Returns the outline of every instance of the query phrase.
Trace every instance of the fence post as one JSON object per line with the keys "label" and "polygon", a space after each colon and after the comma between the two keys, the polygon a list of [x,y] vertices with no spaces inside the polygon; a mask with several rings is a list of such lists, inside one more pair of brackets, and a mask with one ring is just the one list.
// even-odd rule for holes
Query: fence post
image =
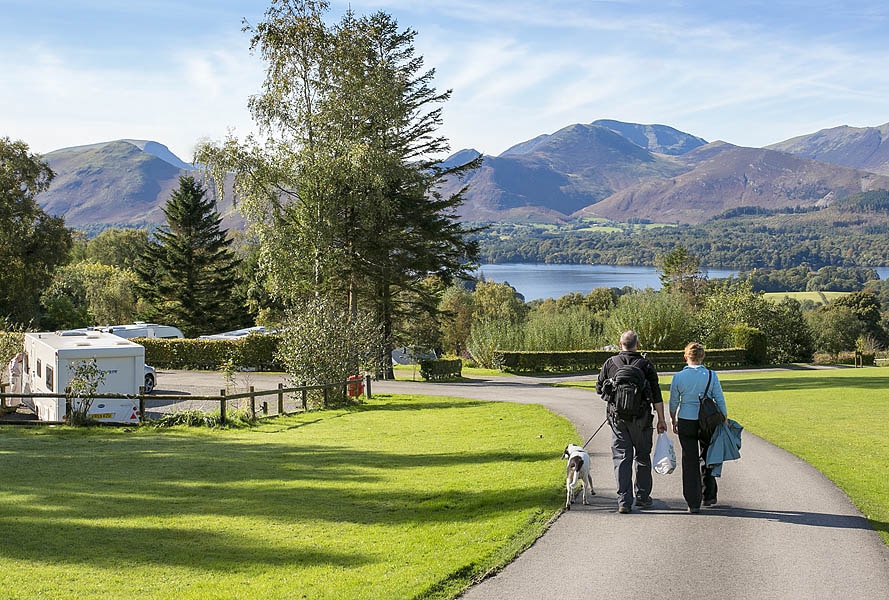
{"label": "fence post", "polygon": [[365,374],[365,399],[371,399],[372,395],[371,394],[371,374]]}
{"label": "fence post", "polygon": [[308,386],[308,383],[304,381],[302,384],[303,387],[301,395],[302,403],[302,407],[303,411],[307,410],[307,395],[308,395],[306,387]]}
{"label": "fence post", "polygon": [[250,398],[249,402],[250,408],[250,419],[255,421],[256,417],[256,410],[254,390],[254,386],[251,385],[249,388]]}
{"label": "fence post", "polygon": [[325,386],[324,388],[323,386],[323,407],[326,409],[328,405],[329,395],[329,387]]}
{"label": "fence post", "polygon": [[145,387],[140,385],[139,390],[139,422],[144,424],[145,420],[145,396],[144,398],[145,391]]}
{"label": "fence post", "polygon": [[284,399],[282,389],[283,391],[283,383],[278,382],[278,392],[277,396],[278,406],[278,416],[284,415]]}
{"label": "fence post", "polygon": [[220,421],[223,425],[227,422],[226,411],[226,396],[225,398],[226,393],[225,389],[220,389]]}

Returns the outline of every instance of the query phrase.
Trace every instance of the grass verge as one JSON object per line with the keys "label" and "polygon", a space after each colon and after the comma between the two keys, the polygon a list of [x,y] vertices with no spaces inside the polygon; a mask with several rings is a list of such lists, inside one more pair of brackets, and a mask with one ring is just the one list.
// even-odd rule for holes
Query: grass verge
{"label": "grass verge", "polygon": [[563,492],[558,484],[564,440],[577,437],[572,424],[538,406],[430,397],[380,396],[358,407],[293,416],[242,429],[0,428],[0,557],[0,587],[7,598],[149,599],[282,598],[450,598],[483,573],[508,562],[542,533],[561,506]]}
{"label": "grass verge", "polygon": [[[718,372],[725,392],[729,414],[750,432],[792,453],[814,466],[846,493],[889,545],[889,454],[887,447],[886,425],[889,421],[889,369],[883,368],[843,369],[740,372],[728,371]],[[660,377],[665,402],[669,395],[670,377]],[[585,382],[581,387],[594,388],[594,382]]]}
{"label": "grass verge", "polygon": [[[420,370],[419,365],[396,365],[393,369],[396,380],[401,380],[424,381],[420,375]],[[482,377],[501,377],[509,374],[497,369],[489,369],[477,367],[464,367],[461,370],[463,378]]]}

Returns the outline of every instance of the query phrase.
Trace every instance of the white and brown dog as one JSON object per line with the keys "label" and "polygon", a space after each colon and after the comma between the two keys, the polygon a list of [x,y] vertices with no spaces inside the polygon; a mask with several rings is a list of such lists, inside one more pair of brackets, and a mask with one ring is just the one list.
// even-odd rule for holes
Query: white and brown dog
{"label": "white and brown dog", "polygon": [[569,510],[574,500],[576,483],[580,482],[582,489],[582,501],[584,505],[589,504],[589,497],[595,495],[590,472],[590,458],[588,453],[580,446],[573,444],[569,444],[565,449],[562,458],[567,460],[567,472],[566,483],[567,493],[565,509]]}

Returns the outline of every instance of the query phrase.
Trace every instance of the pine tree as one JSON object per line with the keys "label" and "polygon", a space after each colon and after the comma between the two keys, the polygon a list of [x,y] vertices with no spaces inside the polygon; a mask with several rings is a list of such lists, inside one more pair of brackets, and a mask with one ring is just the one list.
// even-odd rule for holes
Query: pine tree
{"label": "pine tree", "polygon": [[153,305],[147,312],[151,318],[180,328],[188,337],[243,326],[247,319],[243,306],[232,294],[236,286],[238,261],[230,247],[232,242],[225,230],[220,230],[221,218],[216,210],[214,200],[206,197],[206,190],[190,176],[181,176],[179,188],[173,192],[164,209],[167,225],[154,232],[155,241],[148,246],[136,267],[141,295]]}

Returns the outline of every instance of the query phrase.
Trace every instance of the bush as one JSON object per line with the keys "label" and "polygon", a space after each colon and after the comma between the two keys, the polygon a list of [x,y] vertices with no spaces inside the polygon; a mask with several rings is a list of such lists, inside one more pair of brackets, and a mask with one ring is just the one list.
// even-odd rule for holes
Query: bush
{"label": "bush", "polygon": [[[368,314],[351,315],[339,304],[330,298],[313,297],[289,313],[278,349],[278,357],[285,367],[290,381],[293,385],[321,385],[338,381],[346,381],[348,377],[359,373],[359,369],[367,365],[378,352],[382,335],[379,327]],[[327,400],[333,404],[349,401],[342,390],[332,390]],[[321,393],[313,390],[310,394],[310,400],[313,404],[321,399]]]}
{"label": "bush", "polygon": [[[814,357],[814,363],[821,365],[843,365],[856,366],[856,352],[841,352],[836,354],[826,353],[816,353]],[[860,353],[858,360],[858,364],[865,366],[875,366],[877,363],[874,353]]]}
{"label": "bush", "polygon": [[419,360],[420,374],[424,380],[431,381],[461,377],[462,373],[462,360],[458,359],[445,360],[447,359],[427,360]]}
{"label": "bush", "polygon": [[746,349],[746,362],[750,365],[760,365],[767,364],[768,360],[768,350],[766,341],[766,337],[762,331],[745,323],[738,323],[730,330],[733,346]]}
{"label": "bush", "polygon": [[495,363],[495,353],[502,348],[522,348],[522,325],[503,320],[498,321],[481,321],[473,324],[467,344],[467,349],[476,363],[485,368],[499,368]]}
{"label": "bush", "polygon": [[605,336],[616,344],[624,331],[633,330],[638,333],[641,347],[645,349],[658,350],[684,347],[687,342],[693,338],[694,321],[689,306],[679,295],[647,291],[624,295],[620,299],[617,306],[609,314],[605,324]]}

